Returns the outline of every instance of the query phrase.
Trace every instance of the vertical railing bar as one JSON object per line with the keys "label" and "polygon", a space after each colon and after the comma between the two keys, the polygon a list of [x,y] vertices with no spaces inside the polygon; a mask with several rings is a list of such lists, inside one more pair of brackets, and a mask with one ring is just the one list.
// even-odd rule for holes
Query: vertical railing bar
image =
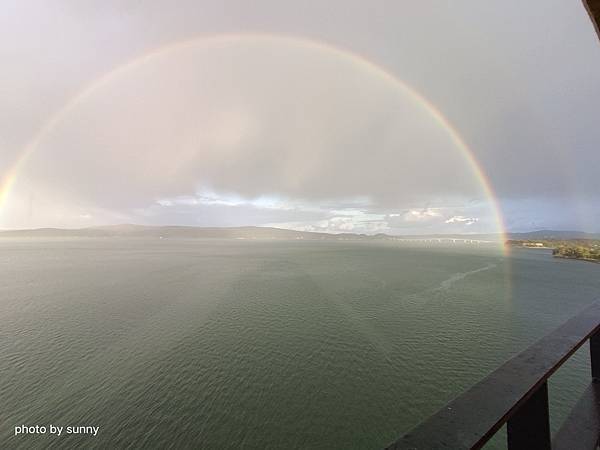
{"label": "vertical railing bar", "polygon": [[593,381],[600,381],[600,331],[598,331],[590,337],[590,349],[591,367],[592,377]]}
{"label": "vertical railing bar", "polygon": [[515,413],[508,421],[507,426],[507,442],[508,450],[551,450],[551,439],[549,418],[548,395],[548,387],[547,382],[544,382]]}

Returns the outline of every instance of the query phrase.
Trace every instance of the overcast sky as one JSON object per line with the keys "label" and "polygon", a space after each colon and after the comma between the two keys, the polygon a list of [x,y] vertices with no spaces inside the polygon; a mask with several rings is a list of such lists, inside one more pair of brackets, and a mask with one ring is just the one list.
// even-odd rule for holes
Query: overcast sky
{"label": "overcast sky", "polygon": [[53,226],[74,227],[125,222],[209,226],[268,225],[307,230],[402,233],[491,232],[498,230],[491,201],[478,172],[448,130],[403,84],[411,86],[437,108],[465,141],[496,194],[507,226],[512,231],[552,228],[600,231],[600,42],[580,1],[349,1],[88,1],[4,1],[0,21],[0,93],[0,176],[6,180],[29,145],[32,153],[19,165],[15,181],[0,209],[0,228]]}

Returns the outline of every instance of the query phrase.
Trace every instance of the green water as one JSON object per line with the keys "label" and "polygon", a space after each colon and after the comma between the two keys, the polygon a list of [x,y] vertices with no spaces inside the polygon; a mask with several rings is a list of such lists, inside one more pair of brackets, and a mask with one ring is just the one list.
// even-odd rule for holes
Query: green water
{"label": "green water", "polygon": [[[0,240],[0,448],[208,448],[253,448],[377,449],[394,440],[509,358],[555,328],[600,295],[600,264],[552,259],[547,250],[515,250],[508,258],[491,248],[470,246],[416,247],[398,244],[335,242],[220,241],[90,239],[86,240],[22,241]],[[590,379],[587,354],[582,350],[550,382],[552,423],[554,430]],[[98,435],[14,435],[15,425],[99,426]],[[505,436],[499,436],[490,446],[502,448]]]}

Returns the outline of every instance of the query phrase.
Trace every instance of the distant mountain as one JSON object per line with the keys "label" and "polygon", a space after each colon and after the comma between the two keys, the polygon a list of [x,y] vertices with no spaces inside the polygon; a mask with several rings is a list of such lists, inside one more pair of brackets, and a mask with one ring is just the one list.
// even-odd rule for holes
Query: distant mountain
{"label": "distant mountain", "polygon": [[[42,228],[35,229],[0,231],[0,237],[76,238],[103,237],[167,238],[234,239],[291,239],[314,240],[349,240],[432,239],[465,239],[497,241],[503,238],[498,234],[435,234],[392,236],[387,234],[370,235],[351,233],[345,233],[335,234],[331,233],[299,231],[269,227],[204,227],[182,226],[151,226],[128,224],[93,227],[77,229]],[[541,230],[522,233],[508,233],[505,238],[513,240],[559,239],[563,240],[576,239],[600,239],[600,233],[587,233],[576,231]]]}
{"label": "distant mountain", "polygon": [[600,239],[600,233],[588,233],[579,231],[559,230],[539,230],[537,231],[518,233],[507,233],[507,239],[516,240],[533,240],[537,239],[542,240],[562,240],[585,239]]}
{"label": "distant mountain", "polygon": [[368,235],[350,234],[335,234],[312,232],[306,232],[266,227],[203,227],[181,226],[148,226],[128,224],[104,226],[75,229],[44,228],[21,230],[11,230],[0,232],[0,237],[36,237],[40,238],[99,237],[172,238],[201,238],[208,239],[212,238],[231,239],[297,239],[318,240],[329,239],[333,240],[344,239],[368,239]]}

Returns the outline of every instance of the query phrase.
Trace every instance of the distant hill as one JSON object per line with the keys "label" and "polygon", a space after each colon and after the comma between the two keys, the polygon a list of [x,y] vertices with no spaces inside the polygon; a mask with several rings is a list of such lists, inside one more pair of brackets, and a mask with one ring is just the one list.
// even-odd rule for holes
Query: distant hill
{"label": "distant hill", "polygon": [[[0,231],[0,238],[5,237],[71,238],[110,237],[162,238],[237,239],[291,239],[314,240],[379,240],[402,239],[465,239],[497,241],[503,238],[498,234],[432,234],[393,236],[381,233],[376,235],[370,235],[351,233],[342,233],[338,234],[317,232],[298,231],[278,228],[249,226],[245,227],[204,227],[182,226],[151,226],[128,224],[92,227],[77,229],[43,228],[33,229]],[[600,239],[600,233],[595,234],[576,231],[541,230],[524,233],[508,233],[506,238],[512,240],[549,240]]]}
{"label": "distant hill", "polygon": [[10,230],[0,232],[0,237],[76,238],[105,237],[166,238],[191,238],[208,239],[212,238],[231,239],[298,239],[317,240],[330,239],[334,240],[343,239],[369,239],[367,235],[351,234],[335,234],[312,232],[306,232],[266,227],[204,227],[180,226],[148,226],[128,224],[104,226],[75,229],[44,228],[20,230]]}
{"label": "distant hill", "polygon": [[579,231],[557,230],[539,230],[537,231],[518,233],[508,233],[506,238],[514,240],[533,240],[537,239],[542,240],[563,240],[586,239],[600,239],[600,233],[588,233]]}

